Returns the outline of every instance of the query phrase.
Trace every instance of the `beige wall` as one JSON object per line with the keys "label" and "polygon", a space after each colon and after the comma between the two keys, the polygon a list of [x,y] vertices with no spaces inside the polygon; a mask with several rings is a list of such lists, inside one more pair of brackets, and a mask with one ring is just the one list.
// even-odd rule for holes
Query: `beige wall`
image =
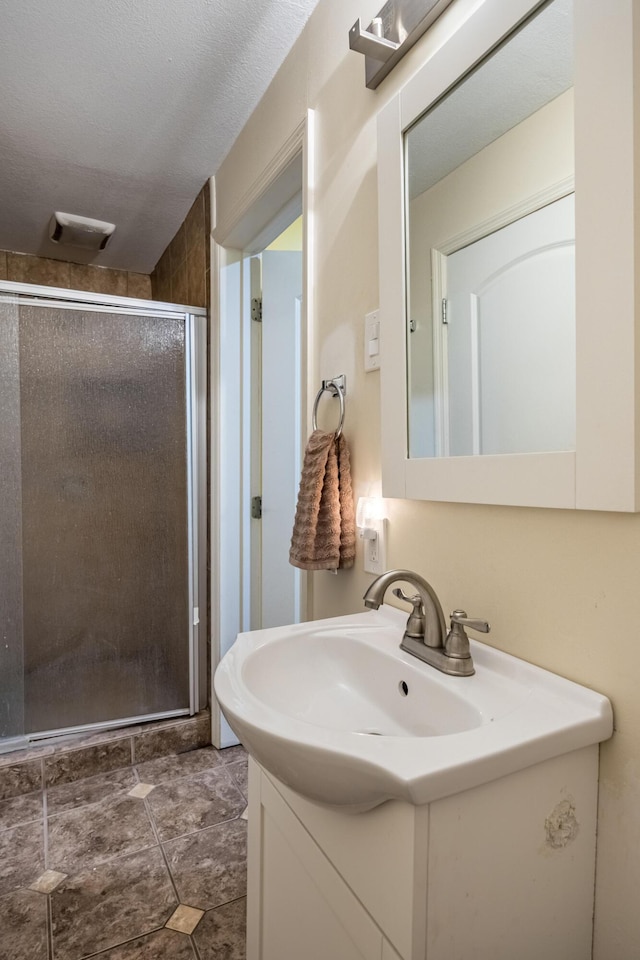
{"label": "beige wall", "polygon": [[84,264],[79,264],[6,251],[0,251],[0,280],[18,282],[105,294],[147,299],[151,299],[151,284],[149,276],[142,274]]}
{"label": "beige wall", "polygon": [[209,185],[207,181],[196,198],[182,224],[157,263],[151,275],[151,282],[154,300],[193,306],[208,307],[209,275],[210,260],[209,256],[210,230]]}
{"label": "beige wall", "polygon": [[[640,883],[640,712],[636,628],[632,621],[640,574],[640,516],[399,501],[390,501],[388,567],[412,567],[431,580],[447,611],[460,606],[493,622],[489,643],[606,693],[614,704],[617,733],[602,749],[595,957],[599,960],[637,960],[640,941],[640,912],[636,903]],[[377,13],[381,0],[321,0],[310,22],[217,174],[218,222],[225,222],[310,107],[315,111],[316,149],[315,227],[313,240],[314,298],[310,305],[316,348],[310,384],[344,371],[349,385],[345,433],[351,445],[356,497],[380,486],[379,379],[362,371],[363,317],[378,305],[376,113],[424,61],[476,0],[457,0],[374,93],[364,87],[364,58],[348,50],[347,33],[358,16],[366,23]],[[331,616],[362,609],[361,596],[371,578],[363,573],[360,553],[354,571],[314,575],[314,616]]]}

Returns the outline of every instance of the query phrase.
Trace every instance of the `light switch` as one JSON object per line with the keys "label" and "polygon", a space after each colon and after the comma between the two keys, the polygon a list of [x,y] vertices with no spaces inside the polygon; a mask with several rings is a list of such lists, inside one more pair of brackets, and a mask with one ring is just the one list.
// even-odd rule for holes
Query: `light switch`
{"label": "light switch", "polygon": [[379,312],[376,310],[365,315],[364,356],[364,367],[367,372],[380,368],[380,331]]}

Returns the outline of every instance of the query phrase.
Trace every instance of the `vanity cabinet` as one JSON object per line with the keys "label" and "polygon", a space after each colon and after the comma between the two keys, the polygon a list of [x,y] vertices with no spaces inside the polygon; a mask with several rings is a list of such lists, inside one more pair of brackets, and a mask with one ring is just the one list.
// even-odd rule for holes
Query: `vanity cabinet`
{"label": "vanity cabinet", "polygon": [[362,814],[317,804],[290,790],[250,760],[247,960],[440,960],[541,960],[588,960],[591,955],[598,761],[596,744],[553,759],[464,792],[418,807],[392,800]]}
{"label": "vanity cabinet", "polygon": [[248,893],[247,960],[286,960],[296,958],[314,960],[401,960],[401,955],[396,952],[372,917],[299,817],[298,802],[302,799],[264,773],[258,765],[250,761],[249,861]]}

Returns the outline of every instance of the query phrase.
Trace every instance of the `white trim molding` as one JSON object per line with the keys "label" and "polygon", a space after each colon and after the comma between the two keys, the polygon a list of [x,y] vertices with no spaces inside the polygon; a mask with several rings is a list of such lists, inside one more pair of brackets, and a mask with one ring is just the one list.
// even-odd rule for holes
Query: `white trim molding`
{"label": "white trim molding", "polygon": [[[243,478],[246,468],[243,437],[247,422],[243,328],[240,300],[243,250],[278,213],[296,192],[301,193],[304,230],[303,253],[302,354],[308,370],[313,358],[313,269],[314,113],[309,110],[278,152],[270,160],[222,222],[215,219],[215,181],[212,187],[211,294],[211,382],[212,405],[211,440],[211,612],[212,672],[239,632],[249,629],[248,570],[243,494]],[[212,737],[214,745],[224,747],[236,741],[214,700],[212,704]],[[309,575],[303,574],[301,581],[301,607],[303,620],[307,618],[310,602]],[[305,385],[302,394],[301,422],[306,424],[309,407],[308,389]],[[231,296],[239,301],[231,307],[236,310],[234,323],[229,323],[225,308]],[[298,170],[289,175],[296,157],[301,157],[302,178]]]}

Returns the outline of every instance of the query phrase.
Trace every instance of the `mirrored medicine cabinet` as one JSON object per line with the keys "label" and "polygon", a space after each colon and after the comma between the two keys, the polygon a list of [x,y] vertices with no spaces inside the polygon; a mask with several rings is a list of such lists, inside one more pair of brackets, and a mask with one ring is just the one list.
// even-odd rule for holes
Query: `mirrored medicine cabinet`
{"label": "mirrored medicine cabinet", "polygon": [[634,279],[640,221],[634,209],[634,142],[638,121],[633,99],[640,55],[632,33],[632,0],[608,4],[595,0],[488,0],[476,7],[463,1],[443,15],[458,25],[437,49],[433,40],[423,67],[380,112],[378,120],[383,484],[384,496],[480,503],[628,511],[640,510],[637,456],[636,298]]}

